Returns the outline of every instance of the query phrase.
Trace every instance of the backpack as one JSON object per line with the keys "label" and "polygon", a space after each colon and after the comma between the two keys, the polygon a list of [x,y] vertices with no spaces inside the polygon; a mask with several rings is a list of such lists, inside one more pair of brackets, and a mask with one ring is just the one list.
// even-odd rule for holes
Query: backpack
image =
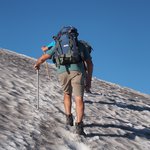
{"label": "backpack", "polygon": [[82,61],[80,53],[78,46],[78,32],[76,28],[72,26],[66,26],[68,27],[63,27],[56,36],[53,37],[56,42],[55,51],[54,58],[53,56],[53,61],[56,65],[57,66],[70,64],[74,64],[78,63]]}

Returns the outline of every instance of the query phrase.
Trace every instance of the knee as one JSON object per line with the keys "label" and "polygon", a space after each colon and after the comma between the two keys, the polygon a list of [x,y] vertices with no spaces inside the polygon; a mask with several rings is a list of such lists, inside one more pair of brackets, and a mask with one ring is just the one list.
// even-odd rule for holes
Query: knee
{"label": "knee", "polygon": [[71,99],[71,94],[67,93],[64,93],[64,100],[67,99]]}
{"label": "knee", "polygon": [[77,103],[81,103],[79,104],[83,103],[83,97],[79,96],[75,97],[76,104]]}

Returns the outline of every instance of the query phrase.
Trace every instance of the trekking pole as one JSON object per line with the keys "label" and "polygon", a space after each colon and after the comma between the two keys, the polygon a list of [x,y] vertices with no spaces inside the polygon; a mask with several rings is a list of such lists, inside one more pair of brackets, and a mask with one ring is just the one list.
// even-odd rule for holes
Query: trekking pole
{"label": "trekking pole", "polygon": [[[48,66],[48,64],[45,60],[45,66],[48,77],[50,80],[50,76]],[[44,53],[45,55],[45,52]]]}
{"label": "trekking pole", "polygon": [[37,70],[37,109],[39,109],[39,70]]}

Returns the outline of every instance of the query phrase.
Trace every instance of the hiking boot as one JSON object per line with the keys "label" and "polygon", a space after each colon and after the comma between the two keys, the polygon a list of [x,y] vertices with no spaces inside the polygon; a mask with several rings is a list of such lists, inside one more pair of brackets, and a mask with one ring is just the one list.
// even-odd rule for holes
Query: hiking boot
{"label": "hiking boot", "polygon": [[79,122],[81,123],[75,123],[76,128],[76,132],[78,135],[82,135],[85,136],[86,135],[83,129],[83,122]]}
{"label": "hiking boot", "polygon": [[71,113],[70,115],[66,115],[66,125],[74,126],[73,125],[73,117]]}

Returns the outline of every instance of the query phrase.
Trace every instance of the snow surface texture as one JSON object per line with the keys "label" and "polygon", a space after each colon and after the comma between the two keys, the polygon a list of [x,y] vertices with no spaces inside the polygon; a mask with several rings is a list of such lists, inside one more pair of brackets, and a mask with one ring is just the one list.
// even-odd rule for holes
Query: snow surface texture
{"label": "snow surface texture", "polygon": [[[62,90],[58,81],[55,66],[49,64],[50,80],[46,74],[45,65],[44,63],[41,67],[39,79],[40,81],[40,106],[39,110],[36,109],[37,97],[36,99],[37,87],[37,75],[33,67],[35,59],[3,49],[0,49],[0,150],[150,150],[150,95],[143,94],[130,89],[121,87],[117,85],[93,78],[92,83],[92,94],[85,93],[84,99],[85,103],[85,115],[84,120],[86,137],[81,136],[81,138],[74,133],[74,127],[69,128],[65,126],[65,120]],[[73,106],[72,111],[75,118],[75,105],[73,100]]]}

